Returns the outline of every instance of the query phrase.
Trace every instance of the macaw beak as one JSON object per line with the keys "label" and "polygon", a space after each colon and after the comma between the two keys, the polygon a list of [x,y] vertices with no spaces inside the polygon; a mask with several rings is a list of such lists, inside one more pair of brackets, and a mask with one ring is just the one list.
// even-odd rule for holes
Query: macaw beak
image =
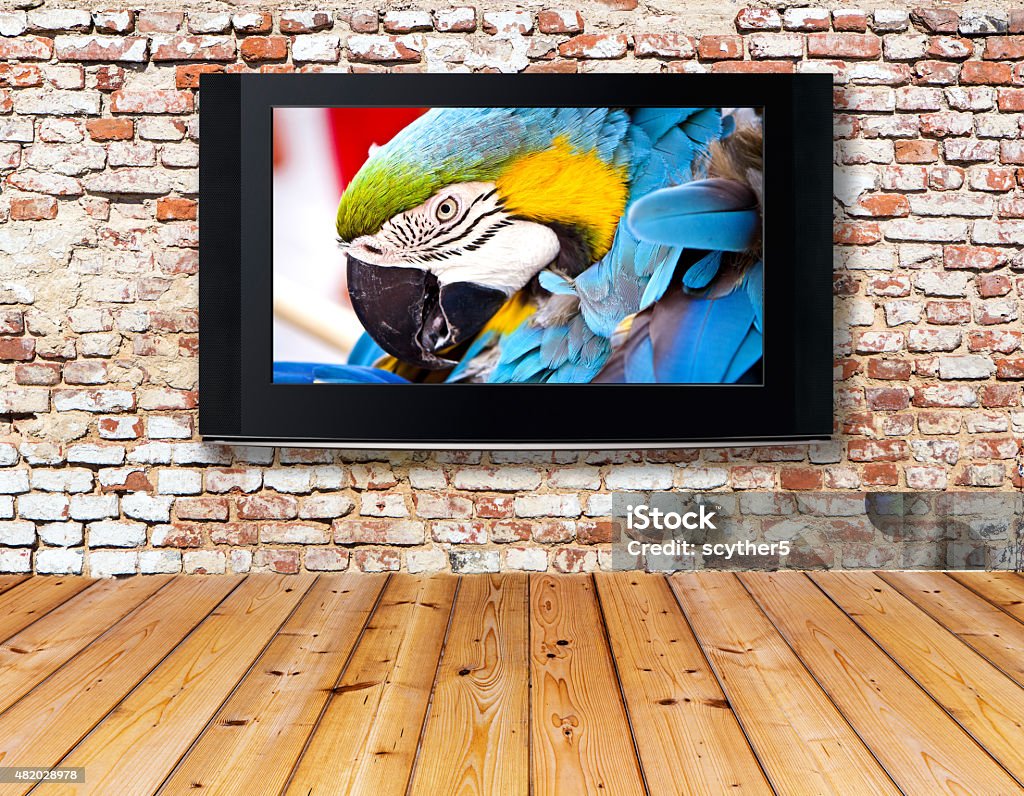
{"label": "macaw beak", "polygon": [[347,259],[348,289],[356,315],[368,333],[383,349],[403,362],[434,370],[452,367],[458,363],[438,355],[441,351],[474,337],[509,298],[504,291],[471,282],[441,284],[433,273],[414,268],[381,266],[366,263],[349,255]]}

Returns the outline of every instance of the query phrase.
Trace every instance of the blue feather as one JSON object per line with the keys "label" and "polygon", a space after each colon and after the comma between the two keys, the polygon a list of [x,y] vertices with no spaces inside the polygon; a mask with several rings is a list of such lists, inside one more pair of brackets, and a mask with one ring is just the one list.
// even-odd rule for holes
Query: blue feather
{"label": "blue feather", "polygon": [[297,384],[331,383],[346,384],[377,383],[408,383],[406,379],[387,371],[372,367],[349,365],[296,362],[275,362],[273,370],[274,374],[274,383]]}
{"label": "blue feather", "polygon": [[553,294],[566,295],[575,295],[576,291],[571,281],[567,279],[563,276],[548,270],[544,270],[539,273],[538,277],[540,285],[546,290]]}
{"label": "blue feather", "polygon": [[721,251],[713,251],[691,266],[684,275],[683,280],[684,286],[692,290],[697,290],[705,288],[717,274],[721,265]]}
{"label": "blue feather", "polygon": [[370,366],[381,358],[387,355],[385,351],[377,344],[369,334],[364,332],[360,337],[356,344],[353,348],[348,358],[348,364],[353,365],[357,365]]}
{"label": "blue feather", "polygon": [[756,237],[759,223],[759,214],[756,208],[756,198],[748,188],[732,181],[720,180],[705,180],[657,190],[639,199],[630,206],[627,215],[627,225],[636,237],[653,243],[711,250],[741,251],[747,248]]}

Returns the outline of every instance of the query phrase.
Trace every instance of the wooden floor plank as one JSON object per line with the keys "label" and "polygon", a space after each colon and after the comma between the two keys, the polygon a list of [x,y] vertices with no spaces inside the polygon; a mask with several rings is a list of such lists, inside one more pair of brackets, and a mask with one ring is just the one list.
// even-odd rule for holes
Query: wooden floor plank
{"label": "wooden floor plank", "polygon": [[[231,594],[59,764],[66,767],[82,767],[87,770],[89,787],[97,793],[152,794],[207,724],[316,579],[313,575],[288,576],[264,574],[252,575]],[[47,792],[70,796],[79,792],[77,785],[46,785]]]}
{"label": "wooden floor plank", "polygon": [[[753,753],[665,579],[632,572],[595,575],[601,605],[647,783],[652,793],[700,794],[719,793],[772,793]],[[686,763],[666,766],[666,761],[675,759]]]}
{"label": "wooden floor plank", "polygon": [[279,793],[303,748],[386,581],[386,575],[322,575],[299,606],[166,783],[161,792],[168,794],[201,793],[230,794]]}
{"label": "wooden floor plank", "polygon": [[531,631],[530,648],[532,720],[531,736],[534,791],[536,795],[586,793],[630,794],[644,792],[642,776],[633,748],[633,741],[610,653],[601,629],[601,618],[592,578],[588,576],[539,576],[531,578]]}
{"label": "wooden floor plank", "polygon": [[132,578],[122,581],[108,579],[97,583],[51,611],[0,645],[0,712],[11,705],[169,582],[171,576]]}
{"label": "wooden floor plank", "polygon": [[846,615],[801,572],[743,573],[741,579],[774,623],[892,777],[906,793],[925,794],[1014,793],[1017,786],[999,766]]}
{"label": "wooden floor plank", "polygon": [[527,575],[507,574],[464,578],[459,591],[415,771],[411,793],[426,796],[437,794],[481,795],[500,794],[511,796],[529,793],[529,688],[527,667],[529,623]]}
{"label": "wooden floor plank", "polygon": [[874,573],[849,571],[811,574],[815,581],[912,677],[941,705],[995,758],[1020,781],[1024,779],[1024,690],[919,609]]}
{"label": "wooden floor plank", "polygon": [[0,595],[18,585],[29,578],[29,575],[2,575],[0,578]]}
{"label": "wooden floor plank", "polygon": [[1015,573],[1005,572],[952,572],[946,573],[962,585],[970,589],[1017,620],[1024,622],[1024,578]]}
{"label": "wooden floor plank", "polygon": [[[208,576],[176,579],[135,612],[129,615],[27,695],[0,715],[0,766],[49,766],[54,764],[82,738],[192,630],[242,579],[232,576]],[[3,793],[24,791],[8,786]]]}
{"label": "wooden floor plank", "polygon": [[289,784],[287,793],[308,796],[316,794],[405,794],[457,586],[457,578],[443,576],[423,577],[400,574],[392,577],[360,641],[317,726]]}
{"label": "wooden floor plank", "polygon": [[96,581],[79,577],[39,577],[31,578],[17,585],[0,595],[0,641],[4,641],[64,602],[93,585]]}
{"label": "wooden floor plank", "polygon": [[940,572],[879,572],[881,577],[926,613],[988,660],[1024,688],[1024,624],[1015,620],[972,591]]}
{"label": "wooden floor plank", "polygon": [[726,572],[676,574],[669,579],[740,721],[774,788],[781,793],[898,793],[889,778],[735,576]]}

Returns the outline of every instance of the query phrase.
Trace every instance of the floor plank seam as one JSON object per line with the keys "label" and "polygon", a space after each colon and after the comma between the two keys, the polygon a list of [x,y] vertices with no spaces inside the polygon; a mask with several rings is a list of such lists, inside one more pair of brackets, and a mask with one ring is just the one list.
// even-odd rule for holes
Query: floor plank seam
{"label": "floor plank seam", "polygon": [[651,792],[637,741],[633,722],[614,651],[605,613],[602,597],[595,578],[591,573],[590,578],[596,599],[602,633],[615,677],[620,699],[622,703],[628,726],[639,773],[646,796],[651,796]]}
{"label": "floor plank seam", "polygon": [[[915,677],[854,617],[849,615],[835,599],[821,585],[811,578],[812,582],[835,604],[838,609],[848,616],[857,626],[903,673],[909,681],[913,683],[956,724],[975,745],[1012,779],[1024,789],[1024,783],[1017,777],[997,758],[986,747],[952,712]],[[931,620],[928,615],[908,600],[913,608],[921,613],[925,618]]]}
{"label": "floor plank seam", "polygon": [[[8,706],[0,710],[0,717],[16,707],[21,702],[59,673],[66,667],[72,664],[77,656],[83,654],[94,645],[100,642],[115,630],[120,624],[128,619],[158,595],[174,581],[168,579],[166,583],[99,634],[73,656],[47,674],[44,678],[29,689]],[[9,638],[14,638],[15,634]]]}
{"label": "floor plank seam", "polygon": [[759,754],[741,717],[734,708],[733,701],[720,673],[708,655],[685,608],[674,587],[670,576],[664,576],[669,585],[669,589],[690,632],[693,636],[709,670],[718,684],[720,690],[729,704],[730,709],[751,752],[761,771],[768,786],[776,796],[784,796],[770,777],[764,762]]}
{"label": "floor plank seam", "polygon": [[[908,793],[899,784],[889,769],[884,764],[853,722],[846,714],[835,700],[832,695],[793,645],[756,596],[748,587],[742,576],[737,576],[738,581],[764,616],[810,677],[833,706],[881,769],[891,781],[896,790],[904,794]],[[863,633],[859,625],[855,627]]]}
{"label": "floor plank seam", "polygon": [[283,783],[278,796],[285,796],[314,737],[335,695],[335,691],[340,684],[352,659],[361,643],[366,631],[374,616],[392,580],[392,576],[389,572],[378,594],[371,609],[368,613],[358,634],[335,679],[334,684],[325,700],[318,715],[311,728],[309,733],[292,766],[288,776]]}
{"label": "floor plank seam", "polygon": [[406,796],[411,794],[425,734],[434,700],[438,677],[445,655],[450,632],[461,590],[463,581],[460,577],[457,581],[441,646],[436,664],[426,707],[421,725],[405,791]]}
{"label": "floor plank seam", "polygon": [[253,660],[236,682],[208,720],[199,731],[160,783],[155,792],[154,796],[158,795],[164,792],[165,787],[210,727],[213,726],[225,707],[241,685],[262,659],[267,650],[284,627],[292,618],[307,598],[320,579],[319,574],[312,581],[303,594],[256,655]]}
{"label": "floor plank seam", "polygon": [[[93,587],[99,581],[93,580],[80,590],[70,594],[59,602],[49,608],[37,617],[34,618],[23,627],[16,630],[9,635],[0,640],[0,645],[6,644],[16,636],[43,618]],[[14,586],[10,589],[0,592],[0,595],[12,595]],[[16,585],[27,582],[31,582],[30,578]]]}
{"label": "floor plank seam", "polygon": [[[244,578],[191,627],[187,633],[173,645],[169,651],[151,668],[101,717],[52,765],[56,767],[71,754],[127,700],[131,697],[150,676],[160,668],[175,651],[181,647],[225,601],[248,579]],[[28,791],[26,795],[36,792],[43,783],[39,782]]]}
{"label": "floor plank seam", "polygon": [[[945,572],[945,575],[955,582],[960,584],[967,588],[984,600],[1016,621],[1024,625],[1024,612],[1020,617],[1015,614],[996,602],[987,595],[966,581],[957,577],[955,573]],[[1024,593],[1021,598],[1023,606],[1024,604]]]}

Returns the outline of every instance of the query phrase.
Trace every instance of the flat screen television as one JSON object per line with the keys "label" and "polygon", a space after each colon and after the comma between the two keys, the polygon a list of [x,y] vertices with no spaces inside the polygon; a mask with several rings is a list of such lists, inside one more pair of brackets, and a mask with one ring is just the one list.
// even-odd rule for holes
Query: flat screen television
{"label": "flat screen television", "polygon": [[832,92],[828,75],[292,75],[203,75],[201,81],[200,208],[200,433],[209,440],[355,447],[658,447],[819,440],[832,434]]}

